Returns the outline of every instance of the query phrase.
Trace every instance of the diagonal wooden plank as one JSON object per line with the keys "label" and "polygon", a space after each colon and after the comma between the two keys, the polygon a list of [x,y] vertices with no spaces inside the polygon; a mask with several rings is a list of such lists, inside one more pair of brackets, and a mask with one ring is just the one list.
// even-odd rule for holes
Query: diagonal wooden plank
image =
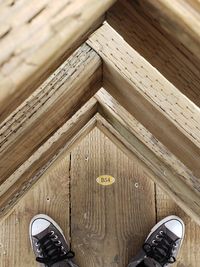
{"label": "diagonal wooden plank", "polygon": [[20,166],[1,184],[0,189],[0,215],[3,216],[30,188],[40,177],[62,152],[70,148],[79,140],[91,130],[95,126],[96,120],[92,117],[96,114],[97,108],[96,100],[92,98],[69,120],[61,127],[45,142]]}
{"label": "diagonal wooden plank", "polygon": [[47,214],[57,221],[62,228],[69,242],[70,235],[70,214],[69,209],[70,205],[69,201],[69,178],[70,156],[66,152],[58,159],[51,166],[34,186],[31,190],[30,189],[12,210],[11,210],[9,214],[0,220],[0,267],[17,267],[38,266],[38,262],[35,261],[35,257],[32,251],[29,238],[29,224],[32,217],[39,213]]}
{"label": "diagonal wooden plank", "polygon": [[187,98],[174,86],[168,81],[154,68],[132,48],[107,24],[105,24],[95,32],[88,41],[88,44],[92,46],[100,55],[104,62],[104,87],[139,121],[160,141],[192,171],[195,176],[200,177],[200,167],[199,163],[200,157],[200,130],[199,126],[200,120],[200,109]]}
{"label": "diagonal wooden plank", "polygon": [[96,93],[95,97],[97,100],[99,105],[98,107],[98,111],[106,120],[112,124],[115,129],[119,129],[119,133],[122,133],[122,135],[129,132],[137,138],[149,149],[167,166],[175,173],[184,181],[191,187],[198,192],[200,191],[200,184],[198,178],[194,176],[190,170],[174,155],[161,143],[139,122],[124,108],[103,88]]}
{"label": "diagonal wooden plank", "polygon": [[106,18],[108,22],[126,41],[131,46],[143,56],[183,93],[188,97],[196,104],[200,107],[200,93],[199,89],[200,85],[200,67],[199,60],[178,41],[175,36],[169,35],[160,25],[156,18],[148,16],[148,4],[140,5],[140,1],[127,1],[122,0],[117,2],[108,12]]}
{"label": "diagonal wooden plank", "polygon": [[150,0],[138,0],[137,2],[140,6],[154,17],[166,31],[173,35],[191,51],[196,57],[200,58],[200,5],[199,1],[191,0],[190,1],[186,0],[179,1],[179,0],[170,1],[164,0],[156,0],[158,1]]}
{"label": "diagonal wooden plank", "polygon": [[[117,113],[114,118],[113,115],[109,116],[107,112],[106,121],[100,114],[96,115],[97,121],[97,126],[107,135],[126,153],[131,156],[134,160],[138,160],[143,166],[151,179],[156,183],[164,190],[165,190],[172,199],[190,216],[200,225],[200,216],[199,218],[200,210],[200,194],[198,190],[191,186],[177,170],[168,165],[163,159],[158,157],[157,154],[144,143],[136,137],[134,132],[131,127],[126,125],[127,116],[123,120],[119,119]],[[157,148],[155,144],[155,149]],[[163,155],[165,152],[163,150]],[[160,149],[158,146],[158,150]]]}
{"label": "diagonal wooden plank", "polygon": [[[109,267],[117,266],[122,267],[127,266],[129,259],[134,256],[137,251],[141,246],[145,236],[155,221],[154,185],[148,178],[148,174],[144,173],[143,168],[135,161],[130,159],[122,152],[101,132],[96,128],[86,137],[72,150],[71,179],[71,223],[72,247],[75,251],[76,255],[76,263],[82,267],[100,267],[104,266]],[[107,186],[100,185],[96,182],[97,176],[107,174],[111,175],[116,179],[114,184]]]}
{"label": "diagonal wooden plank", "polygon": [[103,22],[103,15],[108,8],[116,1],[114,0],[85,0],[81,1],[77,0],[69,1],[70,0],[51,1],[47,0],[41,1],[34,0],[30,2],[20,0],[10,5],[6,2],[0,6],[0,19],[2,26],[0,29],[0,48],[1,52],[0,61],[0,122],[23,101],[64,61],[63,57],[66,59],[74,49],[76,49],[87,37],[96,28]]}
{"label": "diagonal wooden plank", "polygon": [[60,127],[100,88],[102,79],[102,70],[100,57],[88,45],[84,44],[75,51],[71,57],[58,68],[56,72],[52,74],[44,84],[40,87],[14,112],[0,125],[0,185],[9,176],[29,157]]}

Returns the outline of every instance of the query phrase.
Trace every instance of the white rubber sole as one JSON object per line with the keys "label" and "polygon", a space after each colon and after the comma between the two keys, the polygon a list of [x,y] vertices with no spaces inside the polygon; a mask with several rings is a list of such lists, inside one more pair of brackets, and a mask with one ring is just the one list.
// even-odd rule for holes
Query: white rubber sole
{"label": "white rubber sole", "polygon": [[64,239],[68,246],[68,244],[66,240],[65,236],[62,230],[58,224],[50,217],[47,215],[43,214],[39,214],[35,216],[34,216],[31,221],[29,227],[29,235],[32,248],[33,250],[32,235],[32,231],[31,233],[32,227],[32,225],[35,220],[40,219],[44,219],[48,221],[52,224],[60,231],[63,236]]}
{"label": "white rubber sole", "polygon": [[163,219],[156,224],[151,230],[145,241],[147,241],[147,240],[151,235],[154,232],[163,224],[164,224],[169,221],[172,220],[177,220],[182,224],[183,230],[183,235],[181,239],[180,246],[181,247],[184,237],[185,233],[185,225],[183,221],[178,217],[174,215],[170,215],[172,216],[168,216]]}

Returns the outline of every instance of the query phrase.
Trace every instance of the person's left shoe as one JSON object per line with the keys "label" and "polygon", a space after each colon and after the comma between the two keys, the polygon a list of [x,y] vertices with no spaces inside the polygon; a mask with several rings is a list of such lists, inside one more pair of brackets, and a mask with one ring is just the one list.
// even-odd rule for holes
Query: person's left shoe
{"label": "person's left shoe", "polygon": [[32,248],[36,257],[36,261],[42,264],[42,266],[49,267],[79,267],[73,263],[71,259],[74,257],[74,253],[70,250],[63,233],[61,229],[58,225],[53,219],[46,215],[41,214],[34,216],[30,223],[29,232]]}

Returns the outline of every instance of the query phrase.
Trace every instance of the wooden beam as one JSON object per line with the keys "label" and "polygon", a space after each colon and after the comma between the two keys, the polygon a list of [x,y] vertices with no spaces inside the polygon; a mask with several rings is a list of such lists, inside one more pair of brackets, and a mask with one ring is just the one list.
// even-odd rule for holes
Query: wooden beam
{"label": "wooden beam", "polygon": [[[96,115],[97,121],[97,126],[128,155],[141,163],[150,177],[160,186],[161,186],[180,207],[198,223],[200,224],[200,201],[199,182],[185,166],[165,147],[150,133],[110,96],[109,96],[103,91],[98,93],[96,97],[99,103],[99,114]],[[198,185],[198,191],[195,187],[195,184]]]}
{"label": "wooden beam", "polygon": [[122,0],[124,1],[119,1],[107,12],[107,21],[131,46],[143,56],[183,93],[188,97],[196,104],[200,107],[200,61],[177,40],[176,36],[172,36],[166,33],[166,32],[156,20],[157,19],[147,15],[149,9],[146,0],[144,5],[140,5],[141,1],[130,1]]}
{"label": "wooden beam", "polygon": [[187,183],[191,187],[198,192],[200,191],[200,180],[192,174],[192,172],[175,156],[161,143],[139,122],[125,109],[103,88],[96,93],[95,97],[98,102],[98,112],[120,133],[124,136],[124,134],[130,132],[131,134],[126,134],[128,140],[129,140],[128,135],[131,141],[132,135],[133,135],[149,149],[169,168],[175,173],[177,174],[179,179],[181,179]]}
{"label": "wooden beam", "polygon": [[74,49],[78,47],[87,37],[96,28],[101,24],[104,19],[102,16],[105,12],[116,0],[104,0],[100,1],[88,0],[75,0],[71,1],[67,0],[53,1],[48,0],[40,1],[31,1],[27,2],[21,0],[10,4],[6,2],[0,5],[0,20],[2,23],[0,30],[0,49],[1,53],[0,60],[0,122],[24,100],[64,61],[63,57],[66,59]]}
{"label": "wooden beam", "polygon": [[[82,138],[92,129],[93,129],[96,123],[96,119],[94,117],[97,111],[97,101],[93,98],[92,98],[78,111],[45,142],[24,162],[0,185],[0,216],[3,216],[24,194],[40,177],[59,156],[67,150],[71,149],[74,144]],[[6,165],[9,169],[9,160]]]}
{"label": "wooden beam", "polygon": [[200,167],[199,163],[200,159],[200,109],[196,106],[187,98],[174,86],[123,40],[108,24],[105,24],[93,34],[87,43],[96,50],[102,58],[104,62],[104,87],[140,122],[162,143],[178,158],[191,170],[196,177],[200,178]]}
{"label": "wooden beam", "polygon": [[0,129],[0,184],[8,178],[15,170],[19,166],[25,161],[59,128],[100,88],[102,79],[102,70],[100,57],[88,45],[84,44],[72,54],[72,56],[57,69],[55,73],[54,73],[14,112],[1,124]]}
{"label": "wooden beam", "polygon": [[[189,0],[181,0],[183,1],[176,0],[172,1],[164,0],[138,0],[137,2],[140,6],[154,17],[160,24],[165,30],[174,36],[182,43],[195,55],[200,59],[200,5],[198,1],[193,0],[187,1]],[[131,2],[130,0],[127,1]]]}

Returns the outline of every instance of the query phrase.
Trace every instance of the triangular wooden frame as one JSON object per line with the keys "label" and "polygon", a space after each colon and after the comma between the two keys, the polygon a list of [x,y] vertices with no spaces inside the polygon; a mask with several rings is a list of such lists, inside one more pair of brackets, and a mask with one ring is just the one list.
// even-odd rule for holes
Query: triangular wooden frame
{"label": "triangular wooden frame", "polygon": [[[149,172],[153,180],[160,184],[181,207],[200,224],[200,202],[199,185],[200,171],[199,162],[200,158],[199,131],[200,110],[174,86],[169,82],[130,46],[108,25],[104,24],[91,36],[87,42],[77,49],[55,73],[13,112],[1,123],[0,170],[1,179],[0,190],[0,212],[3,216],[40,176],[63,150],[70,149],[80,137],[86,135],[95,125],[101,129],[132,157],[137,158]],[[103,8],[108,8],[113,1],[108,1]],[[97,92],[102,86],[113,96],[108,95],[104,88]],[[119,104],[112,96],[121,103]]]}

